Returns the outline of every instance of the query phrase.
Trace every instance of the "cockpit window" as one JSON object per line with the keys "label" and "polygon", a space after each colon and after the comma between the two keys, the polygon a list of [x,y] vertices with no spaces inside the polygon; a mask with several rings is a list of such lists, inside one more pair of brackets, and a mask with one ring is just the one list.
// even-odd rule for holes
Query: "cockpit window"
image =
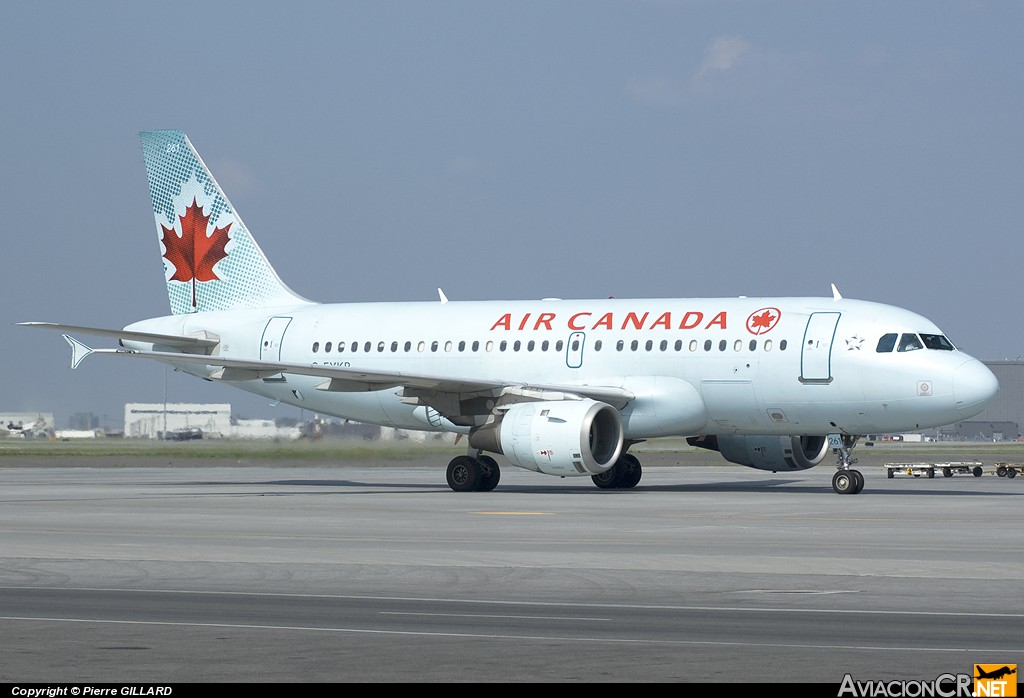
{"label": "cockpit window", "polygon": [[927,334],[922,334],[921,337],[926,348],[931,349],[950,351],[954,351],[956,349],[949,340],[943,335]]}
{"label": "cockpit window", "polygon": [[906,352],[925,348],[916,334],[908,333],[904,333],[901,337],[898,349],[899,352]]}
{"label": "cockpit window", "polygon": [[881,353],[886,353],[890,352],[894,349],[897,338],[897,333],[889,333],[882,336],[879,340],[876,348],[876,352]]}

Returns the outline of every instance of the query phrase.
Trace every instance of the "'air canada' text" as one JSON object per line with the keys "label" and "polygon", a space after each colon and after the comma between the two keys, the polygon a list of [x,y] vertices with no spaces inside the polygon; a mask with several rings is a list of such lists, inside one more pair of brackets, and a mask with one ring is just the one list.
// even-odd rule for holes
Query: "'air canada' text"
{"label": "'air canada' text", "polygon": [[669,310],[660,314],[631,312],[620,314],[609,312],[601,314],[585,311],[572,314],[564,320],[564,328],[560,323],[556,313],[544,312],[534,315],[530,313],[514,317],[512,313],[507,313],[499,317],[490,329],[495,330],[508,330],[531,331],[565,329],[576,331],[587,330],[678,330],[701,329],[708,330],[714,328],[727,329],[727,311],[721,311],[709,317],[700,311],[690,311],[673,315]]}

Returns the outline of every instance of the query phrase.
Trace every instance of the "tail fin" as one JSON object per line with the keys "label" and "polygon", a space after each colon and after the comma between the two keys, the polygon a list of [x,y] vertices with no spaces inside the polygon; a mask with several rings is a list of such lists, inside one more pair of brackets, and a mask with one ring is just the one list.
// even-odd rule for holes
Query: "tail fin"
{"label": "tail fin", "polygon": [[144,132],[140,133],[158,235],[160,239],[169,299],[172,313],[180,314],[248,307],[267,307],[304,304],[310,302],[295,294],[282,282],[184,133],[176,130]]}

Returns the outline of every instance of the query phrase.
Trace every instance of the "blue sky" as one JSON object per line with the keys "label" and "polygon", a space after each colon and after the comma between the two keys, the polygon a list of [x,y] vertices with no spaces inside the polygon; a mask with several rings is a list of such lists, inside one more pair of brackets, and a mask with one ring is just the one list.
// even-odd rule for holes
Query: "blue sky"
{"label": "blue sky", "polygon": [[[833,281],[844,295],[904,306],[933,319],[955,343],[983,360],[1024,355],[1019,307],[1024,181],[1024,61],[1020,56],[1024,4],[1008,2],[811,2],[627,0],[468,2],[11,2],[0,25],[3,97],[0,199],[3,215],[0,411],[42,410],[56,413],[59,426],[75,411],[93,411],[120,427],[125,401],[163,401],[165,370],[157,364],[94,358],[73,373],[60,335],[13,327],[28,319],[115,327],[168,312],[160,256],[137,134],[141,129],[184,129],[283,278],[298,293],[320,301],[433,300],[440,285],[451,299],[593,297],[829,295]],[[231,402],[243,416],[298,416],[298,411],[183,376],[169,375],[166,395],[171,401]]]}

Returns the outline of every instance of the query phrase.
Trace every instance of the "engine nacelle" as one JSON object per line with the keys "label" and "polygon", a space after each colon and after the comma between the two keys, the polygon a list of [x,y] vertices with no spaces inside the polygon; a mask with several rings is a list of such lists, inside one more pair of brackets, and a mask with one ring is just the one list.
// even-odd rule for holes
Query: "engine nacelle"
{"label": "engine nacelle", "polygon": [[804,470],[820,464],[829,451],[827,436],[749,436],[726,435],[689,438],[688,444],[718,451],[728,461],[757,469],[771,471],[785,471]]}
{"label": "engine nacelle", "polygon": [[516,403],[507,408],[499,421],[476,429],[470,434],[470,445],[479,449],[503,454],[512,464],[533,471],[556,476],[589,476],[603,472],[615,464],[621,453],[623,444],[623,428],[618,411],[610,405],[589,399],[576,400],[540,401]]}

